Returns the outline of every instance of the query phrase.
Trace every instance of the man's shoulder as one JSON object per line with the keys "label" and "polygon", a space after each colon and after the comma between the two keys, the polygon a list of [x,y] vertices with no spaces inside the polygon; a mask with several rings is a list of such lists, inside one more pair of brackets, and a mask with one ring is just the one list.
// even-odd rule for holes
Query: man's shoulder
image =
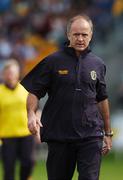
{"label": "man's shoulder", "polygon": [[62,50],[59,50],[47,56],[46,59],[49,59],[58,58],[64,54]]}
{"label": "man's shoulder", "polygon": [[26,94],[28,93],[26,89],[22,86],[20,82],[19,82],[17,86],[18,87],[18,91],[22,92]]}
{"label": "man's shoulder", "polygon": [[99,56],[92,52],[90,54],[89,52],[89,57],[96,63],[102,65],[100,64],[105,65],[104,60]]}
{"label": "man's shoulder", "polygon": [[65,58],[65,55],[63,51],[61,50],[59,50],[55,52],[51,54],[50,54],[47,56],[42,60],[41,60],[39,64],[42,63],[40,64],[44,63],[47,64],[51,64],[63,58],[64,56]]}
{"label": "man's shoulder", "polygon": [[7,91],[7,87],[3,84],[5,83],[1,83],[0,86],[0,98],[4,93],[5,95]]}

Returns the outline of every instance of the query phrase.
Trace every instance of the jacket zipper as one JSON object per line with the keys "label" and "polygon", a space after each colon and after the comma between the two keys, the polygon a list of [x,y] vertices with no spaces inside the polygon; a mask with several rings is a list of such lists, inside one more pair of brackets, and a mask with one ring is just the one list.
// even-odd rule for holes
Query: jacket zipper
{"label": "jacket zipper", "polygon": [[81,57],[79,57],[77,61],[76,68],[76,89],[75,90],[77,91],[81,91],[80,80],[80,65]]}

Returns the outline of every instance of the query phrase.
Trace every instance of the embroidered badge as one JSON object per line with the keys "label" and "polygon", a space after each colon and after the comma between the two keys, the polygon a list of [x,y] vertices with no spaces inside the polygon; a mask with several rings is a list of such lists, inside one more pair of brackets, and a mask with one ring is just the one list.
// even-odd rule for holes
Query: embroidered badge
{"label": "embroidered badge", "polygon": [[95,72],[94,70],[90,72],[91,78],[92,80],[96,80],[97,76],[96,71]]}
{"label": "embroidered badge", "polygon": [[68,74],[68,70],[58,70],[58,73],[62,75],[64,75]]}

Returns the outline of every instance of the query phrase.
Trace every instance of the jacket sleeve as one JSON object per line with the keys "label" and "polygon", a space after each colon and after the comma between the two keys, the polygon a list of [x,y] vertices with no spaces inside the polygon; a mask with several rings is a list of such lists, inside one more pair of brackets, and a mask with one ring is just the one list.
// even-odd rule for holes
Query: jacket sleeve
{"label": "jacket sleeve", "polygon": [[104,64],[101,66],[100,75],[97,81],[96,90],[97,93],[96,98],[98,102],[102,101],[108,98],[107,92],[105,79],[106,71],[106,67]]}
{"label": "jacket sleeve", "polygon": [[37,96],[39,100],[42,96],[43,98],[48,91],[50,86],[50,78],[51,80],[50,71],[50,66],[48,62],[50,62],[46,59],[43,59],[40,63],[33,68],[22,80],[21,83],[27,91]]}

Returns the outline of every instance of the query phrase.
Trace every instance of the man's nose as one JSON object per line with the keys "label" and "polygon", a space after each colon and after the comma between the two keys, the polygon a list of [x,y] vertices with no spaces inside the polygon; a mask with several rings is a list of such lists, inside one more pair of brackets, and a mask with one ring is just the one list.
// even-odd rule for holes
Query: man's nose
{"label": "man's nose", "polygon": [[80,34],[78,37],[79,42],[80,41],[83,41],[83,36]]}

